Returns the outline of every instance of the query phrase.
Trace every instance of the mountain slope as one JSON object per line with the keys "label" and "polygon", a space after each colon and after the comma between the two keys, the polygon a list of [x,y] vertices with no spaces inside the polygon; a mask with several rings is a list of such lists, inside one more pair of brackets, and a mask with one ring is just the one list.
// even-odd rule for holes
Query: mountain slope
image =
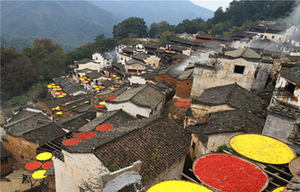
{"label": "mountain slope", "polygon": [[1,32],[4,43],[8,44],[14,41],[19,42],[25,39],[31,40],[35,38],[50,38],[55,41],[66,47],[72,47],[77,46],[92,40],[99,34],[103,33],[107,36],[112,36],[112,28],[119,20],[112,14],[86,1],[60,1],[56,0],[50,1],[40,1],[1,1],[1,15],[2,21]]}
{"label": "mountain slope", "polygon": [[122,20],[132,16],[142,17],[146,21],[147,25],[149,25],[154,22],[159,22],[164,20],[172,24],[179,24],[182,20],[187,19],[201,18],[205,20],[209,18],[213,17],[214,12],[205,8],[198,6],[194,4],[188,0],[176,0],[172,1],[160,0],[135,0],[131,1],[123,0],[118,0],[106,1],[100,0],[94,1],[96,0],[89,0],[94,4],[114,14]]}

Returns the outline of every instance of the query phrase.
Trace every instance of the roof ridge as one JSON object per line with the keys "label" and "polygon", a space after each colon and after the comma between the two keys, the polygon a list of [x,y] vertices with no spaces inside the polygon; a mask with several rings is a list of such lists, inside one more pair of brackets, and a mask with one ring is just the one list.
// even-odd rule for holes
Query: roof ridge
{"label": "roof ridge", "polygon": [[35,128],[28,129],[28,130],[23,132],[22,135],[26,134],[39,129],[49,125],[53,124],[57,126],[55,123],[56,122],[49,122],[43,125],[41,125]]}
{"label": "roof ridge", "polygon": [[[14,121],[5,125],[4,124],[4,128],[7,128],[11,126],[26,120],[35,116],[39,114],[43,114],[39,112],[38,113],[30,115],[31,116],[25,117],[16,121]],[[14,115],[13,117],[15,117]]]}

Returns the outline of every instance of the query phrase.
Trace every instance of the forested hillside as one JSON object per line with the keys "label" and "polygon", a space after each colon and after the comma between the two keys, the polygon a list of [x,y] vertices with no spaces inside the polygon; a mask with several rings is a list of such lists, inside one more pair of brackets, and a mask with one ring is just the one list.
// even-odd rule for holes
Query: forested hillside
{"label": "forested hillside", "polygon": [[58,43],[67,50],[72,49],[84,43],[94,40],[95,36],[102,33],[108,36],[112,35],[112,26],[117,23],[118,19],[110,13],[86,1],[62,1],[58,0],[46,1],[5,1],[1,1],[1,34],[2,44],[6,46],[14,45],[19,50],[31,44],[35,38],[49,38]]}

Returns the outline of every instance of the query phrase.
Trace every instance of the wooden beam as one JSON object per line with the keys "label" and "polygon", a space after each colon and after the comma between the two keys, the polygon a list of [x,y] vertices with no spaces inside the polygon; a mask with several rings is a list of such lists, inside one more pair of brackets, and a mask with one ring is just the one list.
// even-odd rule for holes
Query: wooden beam
{"label": "wooden beam", "polygon": [[292,175],[276,167],[272,165],[268,164],[267,167],[269,167],[275,170],[288,176],[293,177]]}
{"label": "wooden beam", "polygon": [[287,182],[285,183],[289,183],[289,181],[273,173],[269,171],[265,170],[266,172],[274,177],[275,177],[281,180],[282,181]]}
{"label": "wooden beam", "polygon": [[196,181],[192,178],[183,173],[181,173],[182,176],[195,183],[201,184],[200,183]]}

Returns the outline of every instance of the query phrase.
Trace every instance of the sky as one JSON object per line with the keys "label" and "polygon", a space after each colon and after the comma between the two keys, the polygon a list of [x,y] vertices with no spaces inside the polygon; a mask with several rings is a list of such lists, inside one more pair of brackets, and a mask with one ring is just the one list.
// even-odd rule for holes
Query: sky
{"label": "sky", "polygon": [[229,5],[229,3],[233,0],[189,0],[195,4],[208,9],[215,11],[220,7],[223,7],[224,11]]}

